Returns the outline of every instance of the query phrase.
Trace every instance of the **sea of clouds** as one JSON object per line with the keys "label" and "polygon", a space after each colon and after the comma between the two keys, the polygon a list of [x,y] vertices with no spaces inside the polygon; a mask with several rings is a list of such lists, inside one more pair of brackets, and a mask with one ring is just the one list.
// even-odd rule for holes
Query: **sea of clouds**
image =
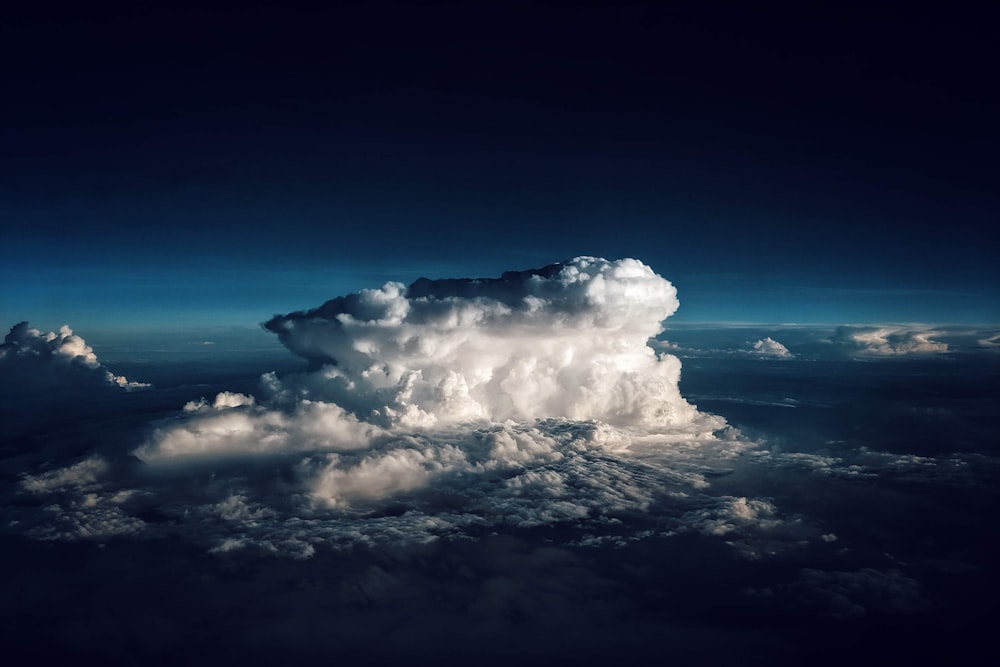
{"label": "sea of clouds", "polygon": [[[309,361],[308,371],[263,375],[255,394],[227,391],[190,401],[171,415],[151,423],[127,449],[108,448],[35,462],[20,474],[9,530],[47,540],[182,536],[215,553],[256,552],[308,559],[319,550],[384,543],[405,544],[549,526],[571,545],[615,544],[688,532],[718,538],[751,560],[805,543],[825,544],[836,537],[798,514],[725,482],[732,471],[757,467],[799,469],[840,477],[871,473],[871,457],[783,456],[744,436],[721,417],[698,410],[680,394],[681,364],[672,345],[654,340],[679,304],[674,286],[639,260],[582,258],[489,279],[418,280],[409,286],[394,282],[331,300],[311,310],[276,316],[264,324],[292,352]],[[15,326],[0,349],[0,361],[7,375],[64,391],[124,391],[146,387],[108,372],[84,341],[67,328],[46,335],[23,324]],[[830,339],[851,354],[938,353],[948,348],[925,332],[843,327]],[[742,355],[783,362],[796,358],[785,345],[767,336],[746,344]]]}

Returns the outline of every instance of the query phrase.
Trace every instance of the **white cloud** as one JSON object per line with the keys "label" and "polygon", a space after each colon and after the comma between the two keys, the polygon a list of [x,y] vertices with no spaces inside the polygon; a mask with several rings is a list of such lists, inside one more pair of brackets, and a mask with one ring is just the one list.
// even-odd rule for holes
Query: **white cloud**
{"label": "white cloud", "polygon": [[936,341],[931,338],[942,333],[932,329],[915,329],[893,326],[882,327],[839,327],[834,337],[835,342],[845,345],[860,354],[876,356],[895,356],[919,354],[936,354],[948,352],[949,348],[947,343]]}
{"label": "white cloud", "polygon": [[753,352],[762,356],[781,358],[790,358],[793,356],[787,348],[781,343],[769,337],[766,337],[753,343]]}
{"label": "white cloud", "polygon": [[49,388],[55,391],[91,387],[108,387],[121,388],[128,391],[150,387],[147,383],[129,382],[124,376],[116,376],[100,363],[92,348],[66,325],[62,326],[58,332],[42,333],[39,329],[30,328],[27,322],[21,322],[11,328],[0,347],[0,369],[4,371],[5,381],[0,388],[2,393],[23,394],[26,387],[39,388]]}
{"label": "white cloud", "polygon": [[719,536],[726,535],[746,526],[752,526],[767,529],[779,524],[774,517],[776,509],[772,502],[762,499],[749,499],[744,496],[734,498],[721,498],[715,507],[695,511],[687,514],[686,521],[704,534]]}
{"label": "white cloud", "polygon": [[637,260],[607,260],[583,257],[533,272],[511,272],[498,279],[418,281],[408,288],[396,283],[335,299],[314,310],[276,317],[266,324],[292,351],[324,367],[319,371],[274,381],[275,397],[293,400],[303,396],[338,403],[363,420],[384,426],[425,429],[469,421],[525,420],[546,417],[601,420],[612,424],[651,427],[689,422],[696,413],[677,391],[681,363],[671,355],[656,355],[646,341],[662,331],[661,322],[679,307],[674,286]]}
{"label": "white cloud", "polygon": [[148,463],[189,460],[199,457],[240,456],[284,454],[297,451],[326,450],[340,451],[367,447],[384,432],[379,427],[361,422],[335,404],[303,400],[288,411],[269,409],[255,405],[252,397],[228,393],[216,397],[211,407],[204,401],[187,403],[184,408],[186,414],[155,429],[151,437],[134,452],[137,456]]}

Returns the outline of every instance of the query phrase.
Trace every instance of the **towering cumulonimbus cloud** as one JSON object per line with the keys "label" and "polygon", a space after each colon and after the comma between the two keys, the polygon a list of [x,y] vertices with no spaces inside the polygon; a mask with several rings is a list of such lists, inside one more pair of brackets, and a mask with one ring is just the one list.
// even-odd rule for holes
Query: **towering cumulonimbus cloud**
{"label": "towering cumulonimbus cloud", "polygon": [[641,428],[671,427],[691,422],[696,412],[679,394],[680,363],[673,355],[656,355],[646,342],[662,331],[661,323],[679,307],[675,287],[636,259],[612,261],[581,256],[571,261],[528,271],[508,272],[496,279],[418,280],[408,287],[396,282],[331,300],[316,309],[275,317],[265,324],[290,350],[314,363],[315,371],[283,381],[274,394],[289,401],[304,397],[338,403],[358,418],[385,427],[430,428],[458,422],[524,420],[552,417],[580,420],[598,420],[617,425]]}

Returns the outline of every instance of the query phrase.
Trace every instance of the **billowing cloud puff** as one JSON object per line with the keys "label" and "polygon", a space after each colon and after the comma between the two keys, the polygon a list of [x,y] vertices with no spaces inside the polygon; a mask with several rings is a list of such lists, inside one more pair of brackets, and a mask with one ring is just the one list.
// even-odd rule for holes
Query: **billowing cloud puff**
{"label": "billowing cloud puff", "polygon": [[763,356],[779,358],[790,358],[793,356],[785,345],[768,337],[756,341],[753,345],[753,349],[754,353]]}
{"label": "billowing cloud puff", "polygon": [[418,280],[408,287],[397,283],[334,299],[313,310],[275,317],[266,324],[290,350],[314,362],[317,372],[286,379],[274,387],[276,398],[291,400],[304,397],[338,403],[360,419],[387,427],[430,428],[452,423],[534,419],[545,417],[599,420],[614,424],[652,428],[687,423],[696,413],[679,395],[680,362],[673,356],[655,354],[646,341],[662,331],[661,322],[679,307],[674,286],[637,260],[614,261],[584,257],[532,271],[508,272],[498,279]]}
{"label": "billowing cloud puff", "polygon": [[935,354],[948,352],[949,348],[947,343],[936,341],[931,338],[940,333],[934,330],[921,330],[895,326],[886,326],[882,327],[838,327],[834,340],[861,354],[879,356],[896,356],[916,354]]}
{"label": "billowing cloud puff", "polygon": [[26,321],[13,326],[0,346],[0,366],[7,380],[0,389],[21,395],[27,387],[116,387],[130,390],[148,387],[145,383],[130,382],[123,376],[116,376],[100,363],[92,348],[66,325],[62,326],[58,333],[53,332],[43,333],[39,330],[29,327]]}
{"label": "billowing cloud puff", "polygon": [[302,400],[289,411],[269,409],[255,405],[252,397],[224,392],[218,395],[210,407],[206,401],[188,403],[184,409],[187,414],[156,429],[150,439],[135,452],[140,459],[149,462],[162,462],[175,459],[182,460],[200,456],[223,456],[272,455],[319,449],[334,451],[367,447],[383,431],[376,426],[360,422],[335,404]]}

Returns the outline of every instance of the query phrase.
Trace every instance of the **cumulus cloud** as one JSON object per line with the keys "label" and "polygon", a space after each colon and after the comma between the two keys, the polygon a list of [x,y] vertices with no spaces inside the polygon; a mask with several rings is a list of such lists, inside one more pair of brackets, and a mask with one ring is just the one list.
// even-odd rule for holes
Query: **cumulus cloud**
{"label": "cumulus cloud", "polygon": [[618,425],[652,428],[691,422],[696,412],[677,391],[681,365],[675,356],[655,354],[646,341],[662,331],[661,322],[679,307],[674,286],[637,260],[612,261],[583,257],[531,271],[509,272],[497,279],[419,280],[407,287],[397,282],[335,299],[315,309],[272,318],[266,325],[289,349],[311,361],[318,371],[284,380],[274,393],[292,400],[302,396],[338,403],[361,419],[387,427],[430,428],[452,423],[535,419],[545,417],[599,420]]}
{"label": "cumulus cloud", "polygon": [[766,337],[753,343],[753,352],[762,356],[780,358],[790,358],[793,356],[785,345],[768,337]]}
{"label": "cumulus cloud", "polygon": [[72,465],[43,473],[34,476],[26,474],[22,476],[21,486],[24,490],[34,493],[49,493],[69,489],[88,489],[96,484],[108,469],[107,461],[100,457],[93,456]]}
{"label": "cumulus cloud", "polygon": [[57,389],[116,387],[127,391],[149,387],[147,383],[129,382],[124,376],[116,376],[99,362],[92,348],[66,325],[62,326],[58,332],[42,333],[39,329],[30,328],[27,322],[20,322],[11,328],[0,347],[0,366],[7,381],[0,387],[0,391],[13,394],[22,394],[26,391],[49,387]]}
{"label": "cumulus cloud", "polygon": [[932,337],[940,335],[940,331],[888,326],[880,327],[845,327],[837,328],[833,340],[860,354],[875,356],[890,356],[938,354],[948,352],[949,348],[947,343],[936,341]]}

